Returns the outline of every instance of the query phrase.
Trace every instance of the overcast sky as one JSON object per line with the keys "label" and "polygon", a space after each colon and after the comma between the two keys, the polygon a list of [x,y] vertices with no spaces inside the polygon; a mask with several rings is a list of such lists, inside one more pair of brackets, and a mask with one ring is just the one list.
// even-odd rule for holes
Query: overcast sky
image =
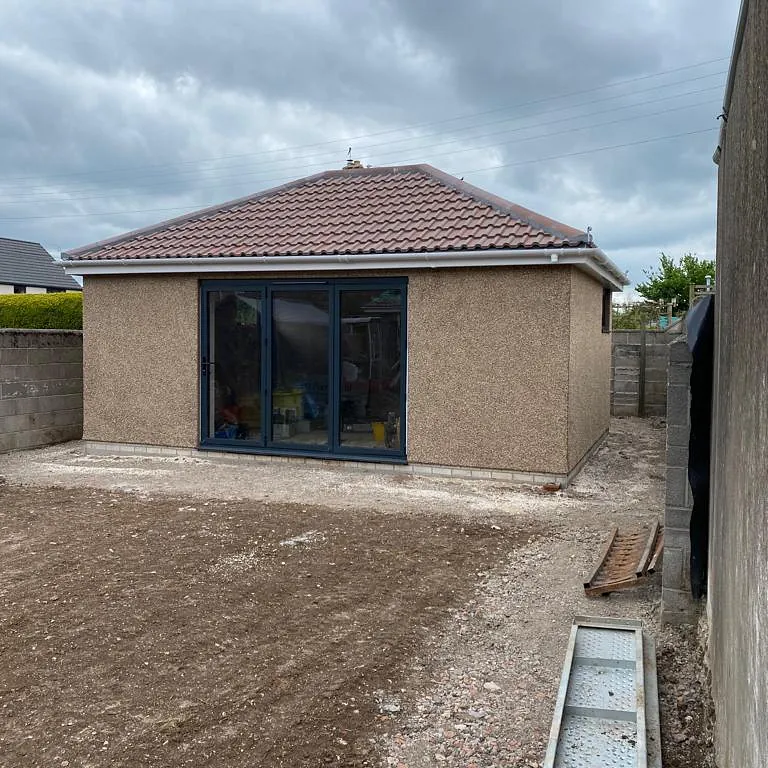
{"label": "overcast sky", "polygon": [[342,167],[350,145],[353,157],[373,166],[425,161],[520,204],[579,228],[591,226],[597,243],[635,282],[663,251],[676,257],[688,250],[712,257],[714,249],[716,167],[712,161],[739,0],[215,0],[2,0],[0,14],[0,235],[39,241],[54,253],[323,170]]}

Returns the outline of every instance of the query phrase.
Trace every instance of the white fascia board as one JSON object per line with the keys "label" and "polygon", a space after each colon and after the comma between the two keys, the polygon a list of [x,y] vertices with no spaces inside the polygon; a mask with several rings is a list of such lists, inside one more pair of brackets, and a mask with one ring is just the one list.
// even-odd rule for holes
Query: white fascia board
{"label": "white fascia board", "polygon": [[112,260],[75,260],[62,263],[68,274],[83,276],[133,274],[223,273],[274,273],[290,271],[329,271],[458,268],[505,266],[547,266],[570,265],[576,266],[591,274],[607,287],[618,292],[628,283],[627,279],[599,248],[546,248],[542,249],[507,249],[476,251],[455,251],[334,255],[213,257],[201,258],[167,258]]}

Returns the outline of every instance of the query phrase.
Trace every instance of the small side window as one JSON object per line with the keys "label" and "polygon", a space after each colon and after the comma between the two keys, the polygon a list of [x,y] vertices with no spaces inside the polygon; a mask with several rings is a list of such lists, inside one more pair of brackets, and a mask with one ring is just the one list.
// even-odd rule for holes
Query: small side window
{"label": "small side window", "polygon": [[603,288],[602,309],[602,333],[611,333],[612,300],[612,291],[608,288]]}

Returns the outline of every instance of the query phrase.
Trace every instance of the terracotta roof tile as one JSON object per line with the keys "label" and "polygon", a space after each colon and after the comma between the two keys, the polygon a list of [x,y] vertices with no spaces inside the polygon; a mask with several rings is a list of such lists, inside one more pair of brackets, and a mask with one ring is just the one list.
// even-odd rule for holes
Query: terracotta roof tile
{"label": "terracotta roof tile", "polygon": [[67,252],[67,259],[83,260],[340,254],[550,247],[575,247],[587,244],[587,234],[511,203],[426,165],[330,171],[114,238]]}

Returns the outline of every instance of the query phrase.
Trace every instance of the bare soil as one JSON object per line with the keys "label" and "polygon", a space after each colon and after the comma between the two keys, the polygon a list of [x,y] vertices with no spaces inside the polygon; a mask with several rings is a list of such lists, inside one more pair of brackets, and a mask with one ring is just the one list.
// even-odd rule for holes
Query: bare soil
{"label": "bare soil", "polygon": [[243,463],[225,458],[91,457],[77,444],[0,456],[0,764],[3,768],[135,766],[381,766],[385,768],[540,766],[544,753],[571,622],[577,614],[640,617],[657,641],[664,768],[688,768],[711,765],[711,704],[697,631],[659,626],[660,577],[654,576],[645,586],[596,599],[585,598],[582,585],[611,526],[644,527],[663,517],[665,425],[626,418],[614,421],[608,440],[567,491],[554,493],[502,483],[393,475],[327,466]]}
{"label": "bare soil", "polygon": [[[10,766],[136,766],[373,765],[372,740],[390,716],[381,714],[374,691],[391,692],[428,632],[445,618],[448,608],[462,602],[473,583],[466,573],[485,569],[520,540],[519,526],[470,524],[451,519],[382,515],[369,509],[349,516],[324,508],[240,502],[141,499],[133,495],[100,491],[0,487],[0,556],[4,565],[0,585],[0,763]],[[526,525],[525,541],[543,526]]]}
{"label": "bare soil", "polygon": [[706,638],[706,627],[690,626],[666,626],[661,629],[657,641],[657,659],[661,705],[661,717],[663,757],[664,768],[715,768],[713,740],[714,722],[714,706],[709,692],[711,683],[703,642]]}

